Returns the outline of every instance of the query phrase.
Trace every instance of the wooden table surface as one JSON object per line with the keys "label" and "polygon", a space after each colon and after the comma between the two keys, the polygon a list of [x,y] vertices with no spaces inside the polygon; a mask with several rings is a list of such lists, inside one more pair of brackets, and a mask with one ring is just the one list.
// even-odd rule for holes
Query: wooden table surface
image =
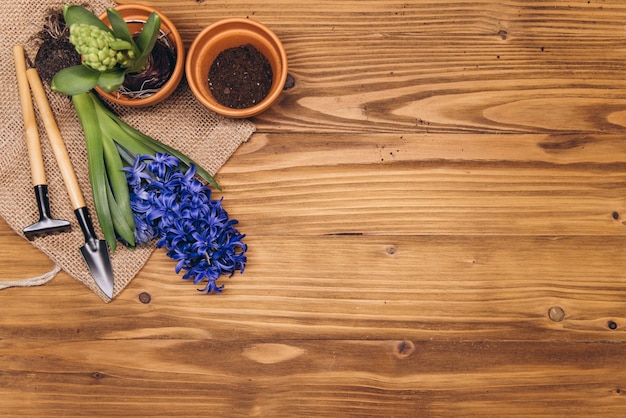
{"label": "wooden table surface", "polygon": [[[288,417],[573,416],[623,416],[626,410],[626,47],[626,4],[621,0],[420,1],[370,0],[264,1],[157,0],[141,2],[158,7],[176,23],[189,45],[195,34],[216,19],[235,16],[254,18],[271,27],[284,42],[295,84],[271,110],[252,120],[258,129],[218,173],[227,210],[239,221],[249,247],[246,272],[227,280],[224,295],[205,296],[173,272],[173,262],[159,249],[121,295],[108,304],[63,272],[45,286],[0,291],[0,416],[139,416]],[[4,278],[25,278],[48,271],[53,264],[0,220],[0,270]],[[140,302],[140,294],[150,294],[150,303]]]}

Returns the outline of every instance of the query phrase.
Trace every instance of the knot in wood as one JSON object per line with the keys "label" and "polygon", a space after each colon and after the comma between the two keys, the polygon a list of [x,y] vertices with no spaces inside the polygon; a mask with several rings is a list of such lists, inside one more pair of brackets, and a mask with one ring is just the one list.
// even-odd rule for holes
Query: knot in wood
{"label": "knot in wood", "polygon": [[413,342],[407,340],[403,340],[398,342],[394,346],[394,354],[397,358],[404,359],[409,357],[413,354],[415,350],[415,346]]}
{"label": "knot in wood", "polygon": [[151,302],[151,295],[147,292],[141,292],[138,297],[140,302],[144,304],[147,304]]}

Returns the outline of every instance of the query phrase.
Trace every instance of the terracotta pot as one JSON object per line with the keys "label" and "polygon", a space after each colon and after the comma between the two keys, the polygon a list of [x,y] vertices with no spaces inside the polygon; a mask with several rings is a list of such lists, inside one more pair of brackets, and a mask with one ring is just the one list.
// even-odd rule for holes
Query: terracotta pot
{"label": "terracotta pot", "polygon": [[[171,95],[178,86],[183,76],[185,59],[184,46],[182,39],[178,31],[171,21],[159,11],[147,6],[134,4],[116,6],[115,8],[121,15],[127,23],[131,33],[137,33],[141,31],[143,24],[152,12],[157,12],[161,20],[160,31],[166,35],[170,44],[174,46],[176,55],[176,61],[173,73],[171,77],[158,91],[147,97],[135,98],[127,96],[118,91],[108,93],[96,86],[96,92],[107,100],[124,106],[137,107],[144,107],[153,105],[162,101]],[[110,25],[107,17],[106,12],[99,16],[105,24]]]}
{"label": "terracotta pot", "polygon": [[[207,108],[219,114],[234,118],[247,118],[258,114],[266,110],[276,101],[283,89],[287,75],[287,59],[284,47],[278,37],[270,30],[260,23],[250,19],[236,18],[230,18],[218,21],[207,27],[196,36],[187,54],[185,70],[188,83],[195,97]],[[208,81],[209,70],[216,57],[224,50],[240,46],[247,44],[251,44],[267,58],[272,68],[273,76],[271,89],[264,99],[252,107],[241,109],[234,109],[218,103],[210,92]]]}

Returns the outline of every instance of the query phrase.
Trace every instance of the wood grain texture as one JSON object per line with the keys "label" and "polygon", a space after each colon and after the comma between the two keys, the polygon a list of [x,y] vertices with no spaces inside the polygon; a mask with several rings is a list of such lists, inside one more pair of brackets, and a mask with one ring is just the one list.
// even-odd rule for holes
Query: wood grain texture
{"label": "wood grain texture", "polygon": [[[626,85],[624,81],[626,4],[621,1],[312,1],[142,1],[158,8],[176,23],[188,46],[199,29],[222,17],[244,16],[269,25],[285,43],[294,84],[271,110],[253,119],[258,130],[216,175],[223,188],[224,206],[247,235],[249,261],[244,274],[222,279],[226,290],[219,296],[202,295],[173,271],[173,262],[159,249],[116,301],[107,305],[64,273],[45,286],[0,291],[0,416],[180,416],[297,417],[589,416],[622,417],[624,412],[626,263]],[[4,280],[40,275],[53,267],[48,259],[0,220],[0,271]]]}
{"label": "wood grain texture", "polygon": [[[186,340],[136,340],[132,341],[58,342],[50,344],[28,341],[22,343],[20,357],[14,356],[15,347],[0,342],[0,352],[16,368],[0,375],[5,394],[24,405],[20,412],[36,415],[43,409],[53,415],[75,415],[78,409],[72,406],[81,403],[80,415],[108,416],[123,408],[124,414],[150,416],[156,413],[171,416],[337,416],[382,416],[389,410],[395,416],[447,416],[466,415],[489,416],[560,416],[579,413],[590,406],[604,414],[620,414],[623,410],[623,395],[620,385],[626,376],[615,368],[623,365],[622,347],[602,344],[532,343],[429,342],[389,341],[293,341],[283,344],[257,342],[237,342],[226,345],[210,341]],[[106,372],[102,371],[104,349],[118,354],[107,362]],[[550,365],[536,359],[550,357]],[[579,366],[582,359],[586,361],[584,370]]]}

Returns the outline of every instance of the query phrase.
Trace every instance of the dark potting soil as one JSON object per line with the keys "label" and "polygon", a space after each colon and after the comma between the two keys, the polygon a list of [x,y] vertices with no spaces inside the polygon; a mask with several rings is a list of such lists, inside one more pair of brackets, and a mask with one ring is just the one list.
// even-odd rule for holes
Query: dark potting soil
{"label": "dark potting soil", "polygon": [[44,24],[42,28],[34,37],[40,42],[40,46],[36,54],[34,62],[32,64],[38,71],[43,81],[50,82],[53,76],[59,71],[64,68],[80,64],[81,60],[73,45],[68,41],[69,32],[66,27],[63,15],[62,10],[49,9],[46,15]]}
{"label": "dark potting soil", "polygon": [[132,92],[139,92],[159,89],[168,81],[173,73],[176,62],[176,56],[174,50],[160,38],[156,42],[144,71],[137,73],[130,73],[126,74],[123,86],[128,90]]}
{"label": "dark potting soil", "polygon": [[35,57],[34,65],[43,80],[49,83],[57,72],[67,67],[78,65],[82,62],[74,47],[66,38],[49,38],[41,44]]}
{"label": "dark potting soil", "polygon": [[252,45],[248,44],[224,50],[217,56],[210,68],[208,77],[209,87],[214,98],[221,104],[229,108],[240,109],[251,107],[257,104],[265,98],[269,92],[272,85],[273,74],[271,66],[266,57]]}

